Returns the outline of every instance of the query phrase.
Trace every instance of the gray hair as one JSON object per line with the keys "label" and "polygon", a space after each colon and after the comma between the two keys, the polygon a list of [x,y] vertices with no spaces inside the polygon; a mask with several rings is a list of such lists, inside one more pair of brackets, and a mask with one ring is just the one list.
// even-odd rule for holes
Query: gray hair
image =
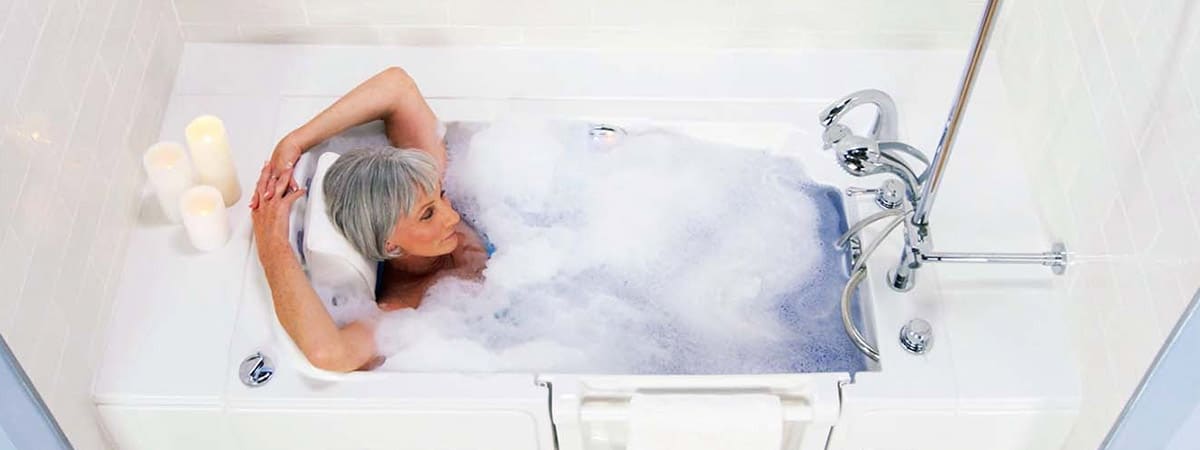
{"label": "gray hair", "polygon": [[323,180],[327,214],[344,237],[366,258],[377,261],[398,257],[400,252],[387,252],[386,243],[395,226],[397,219],[411,214],[419,197],[418,188],[431,195],[437,187],[439,172],[436,162],[430,155],[420,150],[378,147],[353,150],[343,154],[330,166]]}

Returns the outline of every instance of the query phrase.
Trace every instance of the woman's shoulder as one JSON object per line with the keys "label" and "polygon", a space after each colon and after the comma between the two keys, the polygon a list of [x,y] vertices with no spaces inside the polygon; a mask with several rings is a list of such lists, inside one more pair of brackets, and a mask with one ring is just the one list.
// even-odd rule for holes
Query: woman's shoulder
{"label": "woman's shoulder", "polygon": [[464,252],[485,251],[485,245],[478,232],[465,221],[461,221],[456,225],[455,232],[460,238],[454,253]]}

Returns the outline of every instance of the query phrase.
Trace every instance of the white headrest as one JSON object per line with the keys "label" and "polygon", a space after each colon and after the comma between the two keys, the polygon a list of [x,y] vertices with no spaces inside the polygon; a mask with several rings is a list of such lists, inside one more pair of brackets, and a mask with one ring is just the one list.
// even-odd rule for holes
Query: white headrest
{"label": "white headrest", "polygon": [[374,293],[376,282],[376,263],[363,257],[338,230],[327,215],[323,180],[326,172],[340,155],[330,152],[319,155],[311,180],[305,214],[303,245],[306,267],[314,288],[339,326],[375,311]]}

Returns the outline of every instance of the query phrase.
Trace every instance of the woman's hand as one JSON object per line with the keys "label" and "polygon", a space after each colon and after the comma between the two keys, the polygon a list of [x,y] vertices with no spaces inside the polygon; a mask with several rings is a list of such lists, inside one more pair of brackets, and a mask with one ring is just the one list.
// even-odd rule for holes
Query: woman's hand
{"label": "woman's hand", "polygon": [[[305,151],[352,127],[380,119],[384,120],[387,136],[392,145],[401,148],[418,148],[430,153],[439,164],[440,171],[444,174],[446,159],[444,143],[438,132],[438,121],[411,78],[404,70],[398,67],[389,67],[359,85],[316,116],[281,139],[274,150],[268,165],[269,176],[283,178],[283,172],[294,167]],[[268,200],[280,194],[270,191],[261,197]],[[289,180],[290,189],[297,190],[301,186],[294,180]]]}
{"label": "woman's hand", "polygon": [[292,177],[293,170],[289,168],[282,171],[278,176],[271,173],[272,166],[269,161],[263,168],[258,182],[250,202],[251,214],[255,237],[261,252],[264,246],[281,240],[284,244],[288,242],[290,208],[295,200],[304,194],[304,189],[292,188],[288,182]]}
{"label": "woman's hand", "polygon": [[[294,168],[305,149],[290,135],[289,135],[280,140],[273,152],[271,159],[268,164],[269,175],[273,177],[277,176],[282,178],[283,172]],[[289,177],[290,182],[288,187],[292,190],[300,188],[297,182]],[[263,197],[269,199],[275,196],[274,192],[269,192]]]}

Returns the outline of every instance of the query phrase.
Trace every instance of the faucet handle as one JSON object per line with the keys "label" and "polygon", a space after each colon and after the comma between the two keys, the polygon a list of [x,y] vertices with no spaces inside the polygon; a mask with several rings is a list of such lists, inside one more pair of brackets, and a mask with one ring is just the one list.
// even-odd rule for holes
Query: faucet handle
{"label": "faucet handle", "polygon": [[857,196],[873,194],[879,193],[880,189],[878,188],[866,188],[854,186],[850,186],[845,189],[845,195],[850,197]]}
{"label": "faucet handle", "polygon": [[890,179],[885,181],[880,188],[864,188],[852,186],[845,189],[845,194],[849,197],[874,194],[876,202],[880,207],[887,209],[894,209],[903,205],[905,198],[904,193],[905,186],[899,180]]}

